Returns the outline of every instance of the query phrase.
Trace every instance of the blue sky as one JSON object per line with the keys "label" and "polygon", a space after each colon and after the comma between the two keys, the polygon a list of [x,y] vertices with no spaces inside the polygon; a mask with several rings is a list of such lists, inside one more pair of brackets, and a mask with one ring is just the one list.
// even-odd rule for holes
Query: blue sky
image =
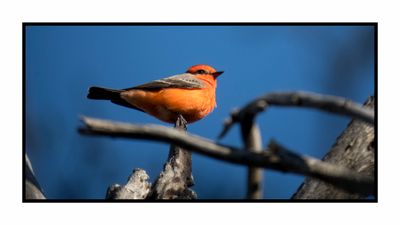
{"label": "blue sky", "polygon": [[[26,31],[26,147],[37,177],[48,198],[103,199],[108,186],[114,183],[124,183],[133,168],[145,168],[153,181],[157,177],[168,155],[168,145],[143,140],[129,140],[82,136],[75,131],[80,124],[79,115],[143,124],[153,123],[171,126],[143,113],[103,101],[86,100],[87,88],[94,85],[119,89],[134,86],[153,80],[184,72],[193,64],[207,64],[226,72],[218,79],[217,98],[218,107],[206,118],[187,127],[189,132],[215,140],[222,128],[222,123],[233,108],[242,106],[254,98],[268,92],[302,90],[342,96],[361,103],[374,93],[374,31],[372,26],[27,26]],[[272,138],[296,152],[320,158],[326,153],[349,122],[348,118],[310,109],[286,108],[271,108],[257,118],[262,132],[264,146]],[[242,199],[246,193],[246,168],[195,154],[193,160],[194,189],[201,199]],[[265,170],[264,197],[268,199],[288,199],[303,181],[303,176]],[[239,147],[243,145],[236,125],[221,142]]]}

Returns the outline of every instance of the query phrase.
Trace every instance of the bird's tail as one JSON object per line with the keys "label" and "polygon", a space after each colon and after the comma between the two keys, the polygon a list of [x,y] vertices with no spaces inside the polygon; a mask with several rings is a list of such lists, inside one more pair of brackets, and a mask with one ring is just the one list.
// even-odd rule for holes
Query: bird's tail
{"label": "bird's tail", "polygon": [[120,99],[120,93],[123,91],[119,90],[116,90],[99,87],[90,87],[88,93],[87,98],[90,99],[109,100],[116,100]]}

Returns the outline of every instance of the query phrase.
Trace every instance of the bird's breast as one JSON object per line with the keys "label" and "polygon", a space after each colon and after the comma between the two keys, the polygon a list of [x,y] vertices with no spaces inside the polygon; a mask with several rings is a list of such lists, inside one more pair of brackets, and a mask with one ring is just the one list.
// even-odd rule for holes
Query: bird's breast
{"label": "bird's breast", "polygon": [[156,91],[132,90],[122,94],[121,97],[133,105],[161,120],[165,122],[174,123],[180,113],[185,118],[188,123],[191,123],[201,119],[213,111],[216,105],[215,96],[215,88],[197,89],[190,89],[169,88]]}
{"label": "bird's breast", "polygon": [[[206,89],[208,90],[201,89],[197,90],[167,89],[161,94],[165,104],[163,106],[168,110],[177,114],[181,114],[189,123],[194,122],[201,119],[207,115],[212,112],[216,105],[215,96],[215,89]],[[173,116],[173,123],[177,119]]]}

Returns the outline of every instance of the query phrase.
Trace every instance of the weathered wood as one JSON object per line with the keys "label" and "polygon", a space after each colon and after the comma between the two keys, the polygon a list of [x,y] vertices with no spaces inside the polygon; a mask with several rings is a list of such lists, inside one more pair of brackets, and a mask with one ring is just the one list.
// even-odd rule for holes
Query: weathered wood
{"label": "weathered wood", "polygon": [[[375,159],[376,143],[375,139],[374,126],[365,122],[356,119],[351,121],[347,128],[337,140],[333,147],[323,159],[323,161],[350,168],[360,173],[374,178]],[[346,191],[326,182],[313,178],[307,178],[303,184],[299,187],[298,191],[294,194],[293,199],[357,199],[364,198],[367,196],[362,194]],[[370,97],[365,104],[365,107],[369,109],[374,109],[375,102],[374,97]]]}
{"label": "weathered wood", "polygon": [[[192,173],[192,159],[191,152],[186,150],[183,148],[173,144],[171,144],[168,159],[165,165],[163,170],[155,182],[153,186],[151,194],[149,196],[150,199],[193,199],[197,198],[196,193],[188,187],[195,185],[194,184]],[[175,129],[177,129],[186,132],[186,123],[185,119],[180,115],[175,125]]]}
{"label": "weathered wood", "polygon": [[31,163],[27,154],[25,154],[25,167],[24,165],[25,173],[25,179],[24,177],[25,183],[25,198],[26,200],[39,199],[46,199],[40,186],[38,181],[36,180],[32,167]]}
{"label": "weathered wood", "polygon": [[107,189],[106,199],[110,200],[127,199],[145,199],[148,195],[150,193],[151,185],[149,181],[149,177],[145,170],[137,168],[138,169],[134,169],[128,180],[126,184],[122,186],[118,184],[114,184]]}
{"label": "weathered wood", "polygon": [[[259,153],[263,151],[262,146],[262,140],[260,131],[255,121],[255,117],[250,116],[250,117],[245,119],[241,121],[241,132],[243,141],[247,150],[254,152]],[[263,190],[262,186],[263,182],[263,169],[258,167],[249,166],[247,173],[247,199],[263,199]]]}
{"label": "weathered wood", "polygon": [[291,172],[321,179],[336,185],[341,184],[347,184],[342,187],[354,191],[358,191],[362,193],[369,194],[373,193],[374,189],[374,178],[366,175],[360,174],[348,168],[321,161],[311,157],[299,155],[276,144],[270,144],[269,151],[265,151],[257,153],[240,149],[230,146],[217,144],[210,140],[174,129],[162,126],[150,125],[138,125],[123,123],[119,123],[85,117],[81,117],[86,127],[82,127],[78,130],[83,134],[92,135],[99,135],[115,137],[155,140],[167,143],[172,143],[182,147],[190,151],[194,151],[211,157],[229,162],[264,168],[272,169],[284,172]]}
{"label": "weathered wood", "polygon": [[223,129],[219,136],[220,139],[226,134],[235,123],[240,122],[243,118],[251,116],[253,117],[257,114],[265,110],[269,106],[275,105],[276,106],[283,106],[306,107],[314,108],[333,113],[348,116],[362,120],[371,124],[373,124],[375,119],[374,111],[363,107],[359,104],[344,98],[330,95],[324,95],[310,92],[298,91],[296,92],[279,92],[266,94],[255,99],[242,108],[234,110],[231,114],[230,117],[225,120]]}

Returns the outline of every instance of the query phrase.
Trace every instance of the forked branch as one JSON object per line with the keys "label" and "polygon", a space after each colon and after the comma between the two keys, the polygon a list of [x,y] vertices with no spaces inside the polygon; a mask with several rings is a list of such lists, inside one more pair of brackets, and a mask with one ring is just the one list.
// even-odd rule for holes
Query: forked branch
{"label": "forked branch", "polygon": [[318,178],[339,187],[349,191],[365,194],[374,194],[374,178],[356,172],[344,167],[321,161],[311,157],[298,155],[273,142],[269,146],[267,150],[259,153],[255,152],[215,143],[210,140],[174,129],[166,127],[154,125],[138,125],[123,123],[111,122],[111,121],[82,117],[82,120],[85,126],[78,129],[82,134],[93,135],[99,135],[116,137],[153,140],[176,145],[191,151],[195,152],[228,162],[266,168],[284,172],[290,172]]}
{"label": "forked branch", "polygon": [[279,92],[266,94],[255,99],[241,109],[239,110],[234,110],[229,118],[225,120],[224,126],[223,130],[219,136],[221,139],[229,130],[233,124],[244,120],[249,117],[253,117],[258,113],[264,111],[267,107],[272,105],[281,106],[286,106],[305,107],[314,108],[347,116],[364,121],[371,124],[374,124],[374,111],[370,109],[364,108],[359,104],[344,98],[330,95],[325,95],[309,92],[297,91],[299,92]]}

